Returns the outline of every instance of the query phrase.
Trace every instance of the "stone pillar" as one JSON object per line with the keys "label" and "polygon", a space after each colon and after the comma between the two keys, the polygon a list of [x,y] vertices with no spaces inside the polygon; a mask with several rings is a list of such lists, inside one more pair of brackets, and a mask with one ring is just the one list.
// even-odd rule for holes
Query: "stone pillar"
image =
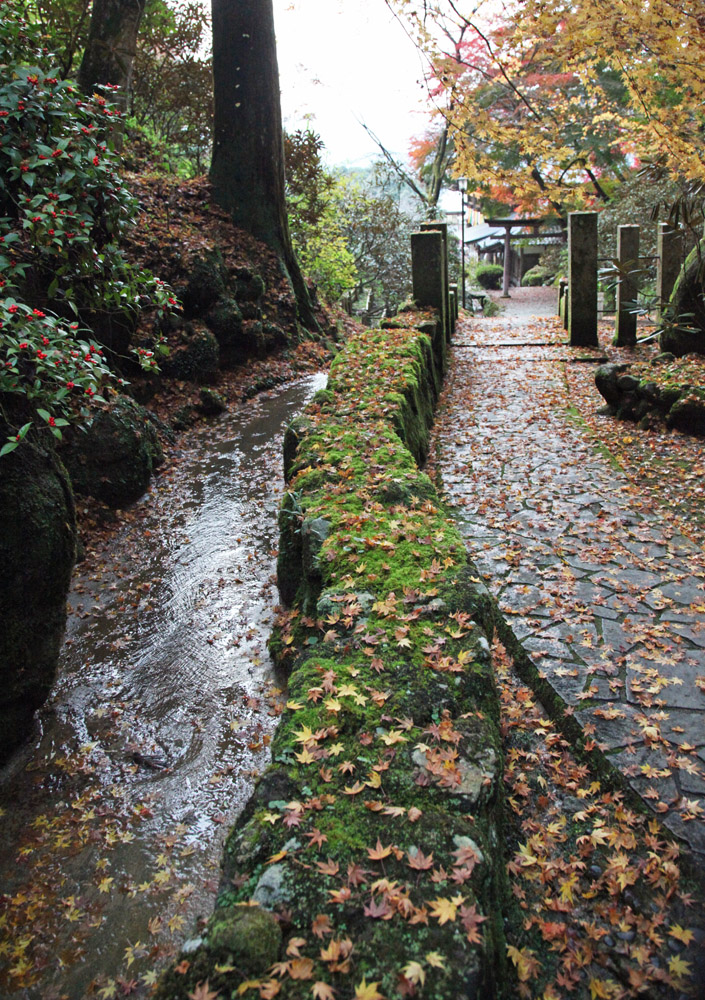
{"label": "stone pillar", "polygon": [[615,331],[614,344],[618,346],[634,346],[636,342],[637,321],[636,304],[638,292],[639,248],[639,225],[619,225],[618,230],[617,252],[619,273],[617,289]]}
{"label": "stone pillar", "polygon": [[569,286],[566,304],[570,344],[576,346],[598,346],[597,327],[598,316],[597,307],[597,212],[571,212],[569,216]]}
{"label": "stone pillar", "polygon": [[451,328],[452,332],[454,332],[458,313],[458,293],[457,284],[453,283],[449,286],[449,304]]}
{"label": "stone pillar", "polygon": [[421,231],[437,231],[442,233],[444,265],[445,317],[446,315],[445,326],[447,340],[449,341],[454,328],[454,324],[450,309],[449,286],[448,240],[447,223],[437,220],[431,220],[420,224]]}
{"label": "stone pillar", "polygon": [[658,227],[657,240],[657,253],[658,257],[656,287],[658,318],[660,319],[670,300],[671,294],[683,263],[683,233],[681,229],[673,227],[670,223],[660,223]]}
{"label": "stone pillar", "polygon": [[447,296],[445,282],[445,262],[443,236],[439,230],[428,230],[411,234],[413,299],[418,306],[434,308],[438,311],[444,334],[448,339],[449,325],[447,307]]}
{"label": "stone pillar", "polygon": [[510,274],[511,230],[509,226],[505,226],[504,243],[503,276],[503,284],[502,297],[510,297],[509,293],[510,281]]}

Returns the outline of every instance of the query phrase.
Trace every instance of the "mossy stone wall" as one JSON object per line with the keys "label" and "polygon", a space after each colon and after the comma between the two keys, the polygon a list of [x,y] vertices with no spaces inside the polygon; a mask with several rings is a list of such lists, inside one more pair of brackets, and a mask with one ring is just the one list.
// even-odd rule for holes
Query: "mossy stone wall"
{"label": "mossy stone wall", "polygon": [[[326,984],[338,997],[410,995],[424,979],[419,995],[445,1000],[495,996],[504,972],[502,826],[502,770],[498,703],[486,633],[492,606],[467,558],[463,542],[429,478],[420,470],[445,362],[432,337],[411,324],[433,322],[426,314],[406,313],[405,325],[365,333],[349,342],[334,363],[328,385],[291,429],[284,447],[288,494],[281,514],[280,589],[292,606],[281,617],[271,643],[272,653],[289,672],[288,703],[272,745],[272,763],[228,839],[216,913],[202,937],[186,948],[187,968],[176,964],[163,978],[158,997],[184,1000],[199,982],[224,995],[310,997],[313,983]],[[257,935],[238,931],[246,904],[279,925],[282,945],[268,930],[266,949]]]}

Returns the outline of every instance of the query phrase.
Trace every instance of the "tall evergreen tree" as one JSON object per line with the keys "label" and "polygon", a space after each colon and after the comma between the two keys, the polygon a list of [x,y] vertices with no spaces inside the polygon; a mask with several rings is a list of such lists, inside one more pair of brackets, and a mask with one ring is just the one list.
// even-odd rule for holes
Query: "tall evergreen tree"
{"label": "tall evergreen tree", "polygon": [[214,139],[210,174],[216,202],[230,214],[235,224],[273,248],[279,255],[293,286],[301,320],[307,326],[317,327],[307,289],[292,247],[287,218],[285,192],[284,152],[278,70],[272,0],[212,0],[214,104]]}

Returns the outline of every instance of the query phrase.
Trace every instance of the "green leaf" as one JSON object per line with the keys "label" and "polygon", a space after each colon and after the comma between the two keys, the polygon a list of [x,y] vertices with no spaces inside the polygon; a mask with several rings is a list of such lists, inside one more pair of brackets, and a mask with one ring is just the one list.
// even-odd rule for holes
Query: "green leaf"
{"label": "green leaf", "polygon": [[1,457],[15,450],[18,446],[17,440],[8,442],[0,448],[0,457]]}
{"label": "green leaf", "polygon": [[50,416],[49,412],[43,409],[39,408],[38,407],[37,412],[40,417],[48,423]]}

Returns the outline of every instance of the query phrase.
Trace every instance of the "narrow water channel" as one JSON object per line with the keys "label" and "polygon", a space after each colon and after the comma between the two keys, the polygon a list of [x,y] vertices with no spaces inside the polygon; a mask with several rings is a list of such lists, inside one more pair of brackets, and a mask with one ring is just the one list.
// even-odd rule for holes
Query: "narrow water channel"
{"label": "narrow water channel", "polygon": [[276,677],[265,648],[277,595],[275,583],[276,514],[282,496],[281,447],[284,426],[326,382],[316,374],[249,404],[247,411],[221,417],[191,437],[189,448],[137,506],[102,558],[94,555],[79,567],[71,590],[67,639],[53,696],[39,716],[37,738],[0,772],[0,996],[27,1000],[148,995],[157,971],[186,938],[195,934],[213,906],[223,840],[268,758],[268,746],[282,702],[282,679]]}

